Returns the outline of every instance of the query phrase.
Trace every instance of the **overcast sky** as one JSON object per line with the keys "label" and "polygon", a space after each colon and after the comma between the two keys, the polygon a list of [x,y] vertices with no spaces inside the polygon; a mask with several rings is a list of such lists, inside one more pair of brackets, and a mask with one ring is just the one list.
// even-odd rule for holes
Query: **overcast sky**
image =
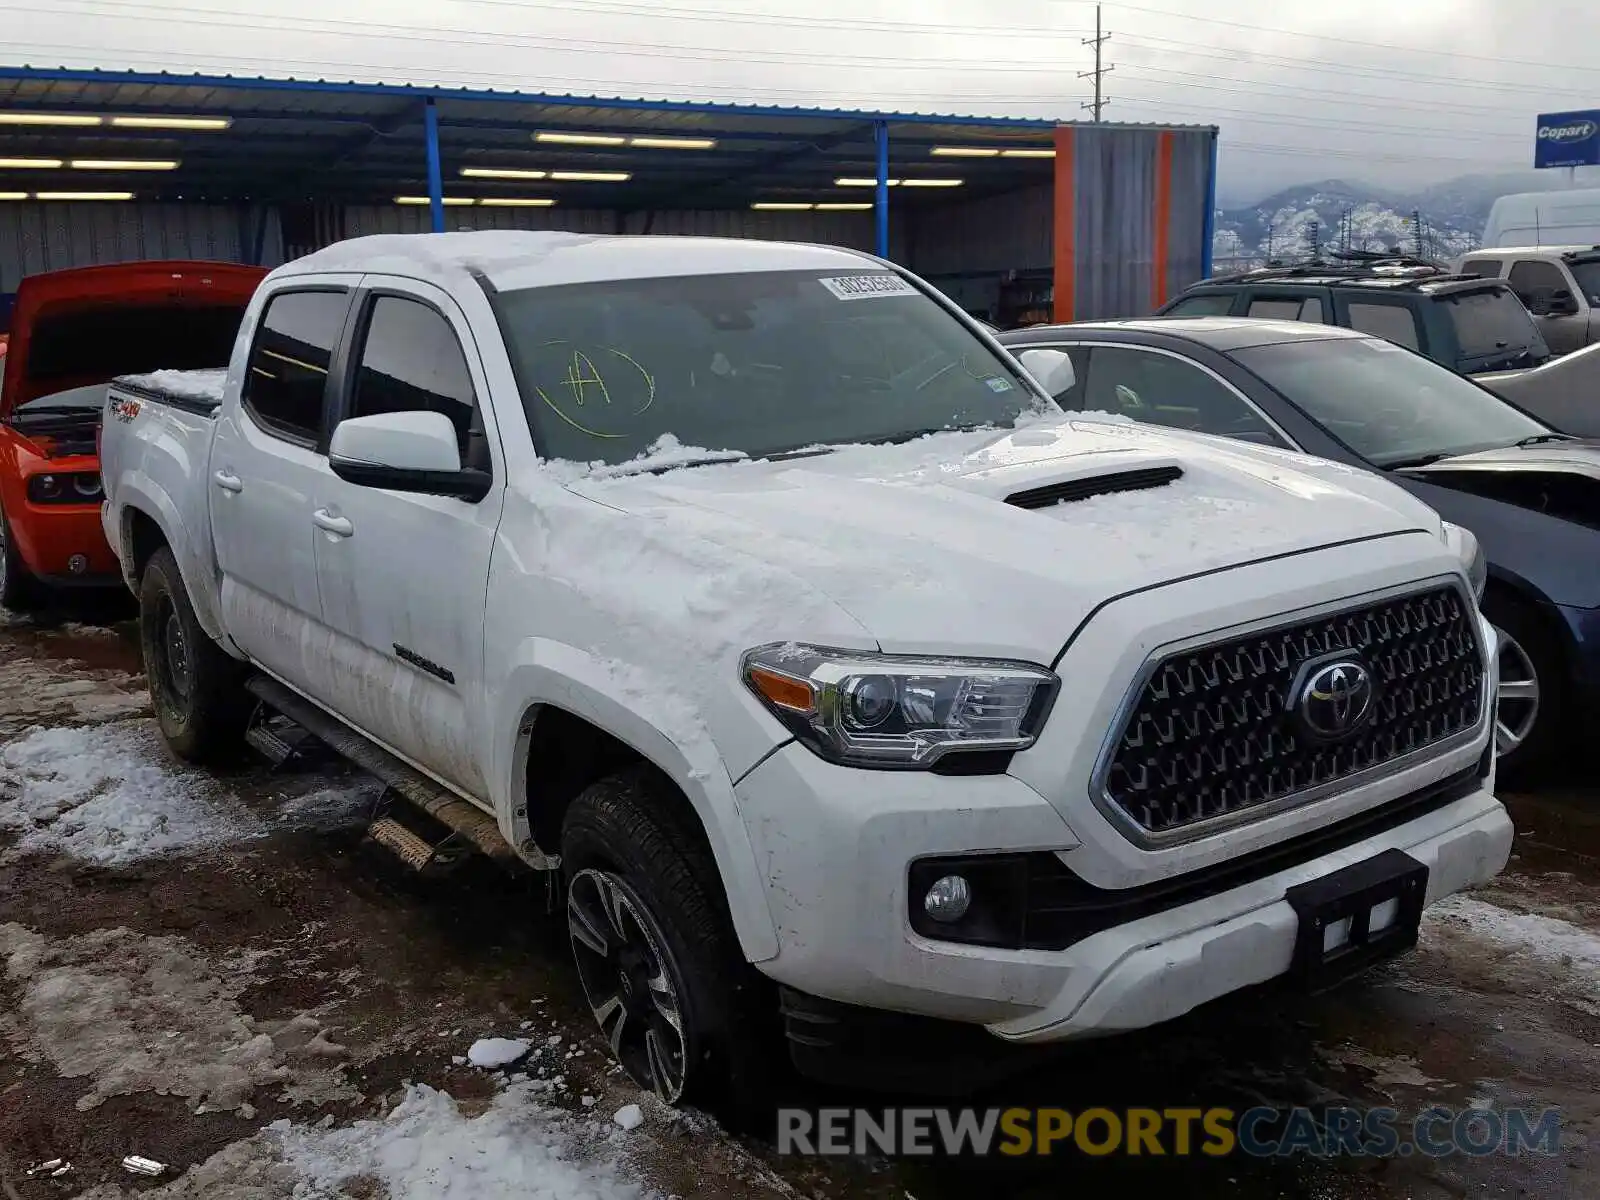
{"label": "overcast sky", "polygon": [[[1077,74],[1093,67],[1094,4],[1068,0],[812,0],[803,5],[765,0],[0,0],[8,59],[35,64],[237,71],[587,93],[872,107],[1078,119],[1093,87]],[[1105,4],[1108,120],[1217,124],[1223,129],[1223,196],[1246,199],[1286,184],[1335,176],[1399,185],[1530,166],[1536,113],[1600,107],[1600,5],[1570,0],[1151,0],[1146,5]]]}

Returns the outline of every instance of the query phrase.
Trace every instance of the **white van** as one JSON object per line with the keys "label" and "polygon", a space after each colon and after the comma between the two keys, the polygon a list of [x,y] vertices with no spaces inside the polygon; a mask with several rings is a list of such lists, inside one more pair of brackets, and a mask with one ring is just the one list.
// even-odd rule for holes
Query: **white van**
{"label": "white van", "polygon": [[1482,248],[1544,246],[1600,243],[1600,187],[1505,195],[1495,200],[1487,220]]}

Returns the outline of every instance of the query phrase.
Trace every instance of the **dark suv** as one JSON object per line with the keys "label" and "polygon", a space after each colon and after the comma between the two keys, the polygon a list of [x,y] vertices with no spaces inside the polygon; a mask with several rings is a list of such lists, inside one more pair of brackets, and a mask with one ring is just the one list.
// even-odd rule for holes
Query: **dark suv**
{"label": "dark suv", "polygon": [[1453,274],[1440,264],[1396,256],[1345,262],[1319,261],[1215,277],[1194,285],[1159,310],[1156,316],[1242,316],[1333,324],[1378,336],[1416,350],[1464,375],[1537,366],[1548,360],[1551,353],[1526,308],[1507,284],[1493,279]]}

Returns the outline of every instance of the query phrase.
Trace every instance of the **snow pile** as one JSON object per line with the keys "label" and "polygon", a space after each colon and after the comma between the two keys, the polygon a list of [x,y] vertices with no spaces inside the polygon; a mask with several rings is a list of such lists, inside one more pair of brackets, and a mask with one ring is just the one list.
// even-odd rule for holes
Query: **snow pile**
{"label": "snow pile", "polygon": [[543,466],[551,478],[564,483],[587,477],[602,478],[666,469],[691,463],[746,461],[750,456],[741,451],[717,450],[687,445],[671,434],[664,434],[648,447],[646,451],[623,463],[612,465],[600,460],[584,463],[567,460],[547,460]]}
{"label": "snow pile", "polygon": [[[543,1103],[548,1086],[528,1081],[509,1086],[480,1114],[469,1118],[449,1095],[420,1084],[411,1086],[385,1119],[365,1119],[343,1129],[312,1128],[279,1120],[248,1140],[232,1145],[166,1186],[136,1192],[141,1200],[311,1200],[315,1197],[363,1196],[399,1200],[656,1200],[661,1196],[620,1163],[616,1151],[587,1133],[582,1123]],[[113,1186],[87,1192],[80,1200],[122,1200],[127,1193]]]}
{"label": "snow pile", "polygon": [[89,1088],[76,1105],[88,1111],[113,1096],[154,1092],[183,1096],[207,1108],[253,1114],[247,1100],[258,1087],[278,1086],[284,1099],[319,1103],[356,1097],[343,1081],[344,1049],[333,1042],[316,1019],[303,1014],[285,1022],[257,1023],[240,1010],[236,997],[254,981],[252,954],[236,954],[213,967],[188,943],[178,938],[142,936],[123,928],[54,941],[20,925],[0,925],[0,960],[18,998],[12,1015],[0,1016],[0,1030],[21,1057],[51,1063],[62,1077],[88,1080]]}
{"label": "snow pile", "polygon": [[[1512,911],[1470,896],[1458,895],[1449,897],[1428,909],[1423,929],[1428,942],[1448,949],[1454,946],[1479,961],[1491,956],[1507,963],[1539,968],[1545,972],[1564,969],[1583,979],[1588,989],[1600,998],[1600,933],[1551,917]],[[1492,953],[1484,956],[1485,947]]]}
{"label": "snow pile", "polygon": [[226,368],[195,370],[160,370],[145,374],[120,377],[120,382],[133,386],[167,393],[175,397],[203,403],[221,404],[224,395],[227,373]]}
{"label": "snow pile", "polygon": [[39,729],[0,750],[0,830],[15,830],[20,836],[14,852],[57,851],[104,865],[119,865],[142,858],[198,849],[256,835],[260,828],[252,815],[219,799],[215,787],[202,776],[174,768],[162,750],[153,720],[139,720],[88,728]]}
{"label": "snow pile", "polygon": [[476,1041],[469,1049],[467,1058],[471,1065],[481,1068],[492,1069],[510,1065],[524,1056],[531,1047],[531,1041],[527,1039],[486,1038]]}

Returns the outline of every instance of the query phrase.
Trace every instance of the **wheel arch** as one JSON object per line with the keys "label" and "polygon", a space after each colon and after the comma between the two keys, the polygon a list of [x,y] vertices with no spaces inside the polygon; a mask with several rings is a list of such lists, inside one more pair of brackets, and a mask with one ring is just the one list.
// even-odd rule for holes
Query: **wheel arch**
{"label": "wheel arch", "polygon": [[[638,688],[619,686],[613,666],[577,648],[532,638],[508,668],[496,705],[496,811],[507,838],[535,865],[554,866],[555,840],[566,805],[589,784],[635,762],[649,763],[670,783],[708,845],[742,952],[750,963],[776,957],[778,944],[766,892],[725,765],[709,738],[695,738],[641,711]],[[665,680],[656,694],[668,694]]]}

